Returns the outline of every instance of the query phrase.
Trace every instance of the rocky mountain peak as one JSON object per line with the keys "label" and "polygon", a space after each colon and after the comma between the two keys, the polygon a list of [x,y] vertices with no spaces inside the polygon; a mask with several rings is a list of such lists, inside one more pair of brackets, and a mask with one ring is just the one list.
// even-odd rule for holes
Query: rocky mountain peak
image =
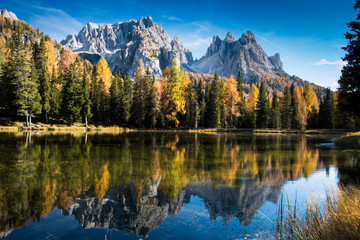
{"label": "rocky mountain peak", "polygon": [[174,37],[173,41],[160,25],[156,24],[150,16],[146,17],[142,17],[138,20],[130,20],[126,22],[121,22],[113,24],[99,24],[89,23],[76,35],[66,37],[61,43],[66,47],[71,48],[73,52],[78,52],[81,57],[85,58],[94,63],[102,56],[106,58],[112,71],[115,72],[119,70],[124,73],[127,72],[132,76],[135,72],[139,59],[142,59],[146,67],[149,67],[152,74],[156,77],[160,77],[163,70],[175,60],[183,66],[193,61],[191,52],[185,48],[178,37]]}
{"label": "rocky mountain peak", "polygon": [[240,39],[236,41],[232,33],[229,32],[223,41],[219,36],[214,36],[212,43],[209,47],[204,57],[193,63],[191,67],[196,71],[201,73],[214,74],[217,69],[219,74],[219,75],[228,77],[232,75],[236,76],[240,70],[241,71],[244,81],[256,81],[260,79],[260,72],[272,75],[275,75],[274,71],[283,72],[283,65],[280,59],[280,55],[279,54],[269,57],[257,42],[255,36],[252,32],[248,31],[241,35]]}
{"label": "rocky mountain peak", "polygon": [[7,9],[3,9],[1,10],[1,14],[4,18],[5,17],[15,20],[18,20],[17,16],[15,15],[16,14],[10,11],[5,10]]}
{"label": "rocky mountain peak", "polygon": [[230,32],[228,32],[225,38],[225,41],[228,42],[234,42],[235,40],[235,39],[232,33]]}

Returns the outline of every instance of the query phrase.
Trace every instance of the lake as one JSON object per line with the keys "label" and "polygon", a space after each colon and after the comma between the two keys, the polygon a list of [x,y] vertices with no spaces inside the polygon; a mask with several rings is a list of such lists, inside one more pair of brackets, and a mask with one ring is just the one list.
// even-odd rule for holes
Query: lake
{"label": "lake", "polygon": [[296,204],[299,214],[303,214],[307,200],[315,198],[325,199],[326,192],[342,184],[356,183],[360,172],[359,153],[351,151],[319,149],[314,145],[325,142],[336,136],[330,135],[261,135],[233,133],[216,134],[143,132],[120,134],[94,134],[0,133],[0,238],[5,239],[167,239],[270,239],[274,237],[276,219],[281,198]]}

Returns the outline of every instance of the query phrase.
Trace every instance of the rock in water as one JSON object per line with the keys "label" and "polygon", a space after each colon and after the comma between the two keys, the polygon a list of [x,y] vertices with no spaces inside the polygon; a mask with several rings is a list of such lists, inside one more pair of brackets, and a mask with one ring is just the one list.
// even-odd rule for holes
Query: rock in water
{"label": "rock in water", "polygon": [[69,47],[75,52],[79,52],[81,57],[85,58],[90,57],[89,61],[94,62],[102,56],[106,58],[113,73],[119,70],[123,73],[127,72],[133,76],[138,66],[138,62],[141,57],[146,67],[149,67],[152,74],[156,77],[160,77],[163,70],[175,60],[185,68],[193,61],[191,52],[185,48],[176,35],[172,42],[169,36],[160,25],[154,23],[151,17],[143,17],[138,20],[132,20],[125,22],[121,22],[113,24],[104,24],[88,23],[77,35],[73,36],[69,35],[61,42],[65,47]]}

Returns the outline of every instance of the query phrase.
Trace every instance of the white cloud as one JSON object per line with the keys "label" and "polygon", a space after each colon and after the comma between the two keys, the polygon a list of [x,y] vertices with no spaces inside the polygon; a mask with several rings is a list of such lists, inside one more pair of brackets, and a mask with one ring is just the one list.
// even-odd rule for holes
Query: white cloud
{"label": "white cloud", "polygon": [[184,22],[183,21],[183,19],[173,16],[162,15],[162,17],[170,21]]}
{"label": "white cloud", "polygon": [[340,67],[347,65],[347,62],[345,61],[340,60],[334,61],[332,62],[325,59],[322,59],[322,60],[313,64],[313,65],[320,66],[325,65],[329,65],[342,66]]}

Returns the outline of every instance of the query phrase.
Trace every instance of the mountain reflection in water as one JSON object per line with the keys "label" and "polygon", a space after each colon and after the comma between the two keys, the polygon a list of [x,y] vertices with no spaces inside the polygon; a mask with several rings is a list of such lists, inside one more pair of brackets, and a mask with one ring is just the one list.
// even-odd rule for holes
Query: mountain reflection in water
{"label": "mountain reflection in water", "polygon": [[181,209],[189,203],[191,196],[198,196],[204,203],[210,219],[221,217],[226,224],[235,216],[243,226],[250,224],[254,216],[266,201],[277,203],[284,183],[303,177],[308,177],[318,169],[329,169],[331,165],[338,167],[339,179],[348,179],[360,171],[357,153],[346,153],[335,150],[318,150],[312,146],[323,139],[300,136],[265,136],[226,134],[217,134],[131,133],[119,135],[99,134],[42,134],[38,135],[1,133],[0,138],[0,151],[3,155],[0,164],[0,237],[8,235],[11,231],[46,216],[54,208],[60,208],[63,215],[73,215],[83,228],[110,229],[146,237],[160,226],[170,214],[174,219]]}

